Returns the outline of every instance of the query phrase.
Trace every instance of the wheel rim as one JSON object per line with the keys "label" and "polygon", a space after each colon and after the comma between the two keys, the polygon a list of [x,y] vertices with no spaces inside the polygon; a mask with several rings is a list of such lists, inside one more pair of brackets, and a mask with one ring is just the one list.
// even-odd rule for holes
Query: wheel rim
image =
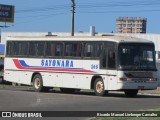
{"label": "wheel rim", "polygon": [[103,82],[99,81],[98,81],[96,85],[96,90],[99,94],[100,93],[103,91]]}
{"label": "wheel rim", "polygon": [[37,90],[40,86],[41,85],[40,80],[39,78],[36,78],[34,84],[34,85]]}

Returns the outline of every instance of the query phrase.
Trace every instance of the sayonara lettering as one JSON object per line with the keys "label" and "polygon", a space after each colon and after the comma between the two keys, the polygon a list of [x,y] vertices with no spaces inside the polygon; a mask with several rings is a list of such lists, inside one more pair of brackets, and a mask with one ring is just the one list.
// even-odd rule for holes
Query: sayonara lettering
{"label": "sayonara lettering", "polygon": [[74,64],[72,60],[58,60],[52,59],[54,60],[41,60],[41,66],[46,67],[56,67],[69,68],[73,68],[74,66]]}

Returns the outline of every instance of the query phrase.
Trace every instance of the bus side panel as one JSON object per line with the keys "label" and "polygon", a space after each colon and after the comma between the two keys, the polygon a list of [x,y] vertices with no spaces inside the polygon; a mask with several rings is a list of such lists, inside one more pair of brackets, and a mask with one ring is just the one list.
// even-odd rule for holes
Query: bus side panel
{"label": "bus side panel", "polygon": [[108,85],[107,89],[110,90],[117,90],[117,74],[116,70],[107,70],[107,80],[108,82],[107,87]]}
{"label": "bus side panel", "polygon": [[17,83],[26,84],[27,85],[31,85],[31,80],[32,72],[26,71],[16,71],[14,75],[15,77],[16,75],[19,76],[18,81]]}
{"label": "bus side panel", "polygon": [[4,66],[4,80],[12,82],[18,82],[19,80],[19,75],[15,73],[17,73],[16,69],[17,70],[15,67],[15,66],[11,58],[5,58],[5,59],[4,63],[5,61]]}
{"label": "bus side panel", "polygon": [[63,87],[66,88],[77,88],[79,86],[78,83],[79,76],[81,75],[81,71],[82,73],[84,69],[82,66],[83,66],[83,61],[81,60],[68,59],[69,62],[70,60],[72,64],[68,65],[70,66],[66,68],[67,72],[63,72],[62,75],[63,79],[62,77],[63,81]]}
{"label": "bus side panel", "polygon": [[[59,87],[78,88],[76,87],[83,89],[90,89],[92,76],[95,74],[100,74],[99,71],[99,61],[97,60],[82,60],[84,61],[78,60],[71,60],[73,59],[68,60],[69,64],[70,68],[66,67],[65,69],[65,67],[53,68],[52,65],[53,62],[56,61],[58,62],[59,61],[56,59],[41,59],[23,58],[5,58],[5,80],[9,81],[14,82],[25,84],[31,84],[31,80],[33,73],[41,74],[43,80],[43,84],[44,86],[55,87]],[[60,61],[64,61],[64,64],[67,60],[65,59],[61,59]],[[6,64],[6,63],[10,63],[8,64]]]}
{"label": "bus side panel", "polygon": [[53,74],[52,73],[40,72],[40,73],[42,77],[43,82],[43,86],[48,86],[48,87],[56,85],[55,84],[55,79]]}
{"label": "bus side panel", "polygon": [[23,71],[25,72],[21,72],[23,73],[20,78],[20,82],[23,84],[32,85],[31,82],[31,80],[33,73],[32,71]]}
{"label": "bus side panel", "polygon": [[72,74],[62,73],[63,79],[63,87],[68,88],[76,88],[77,84],[77,79],[76,81],[77,75],[76,74]]}
{"label": "bus side panel", "polygon": [[91,81],[93,75],[89,75],[86,74],[82,75],[79,77],[78,78],[78,88],[85,89],[90,89]]}
{"label": "bus side panel", "polygon": [[18,81],[14,76],[13,78],[14,72],[9,70],[5,70],[4,73],[4,80],[11,82],[17,82]]}
{"label": "bus side panel", "polygon": [[59,73],[49,73],[51,74],[45,73],[40,73],[42,74],[43,84],[44,86],[49,87],[56,87],[71,88],[87,89],[90,89],[91,80],[93,75],[79,74],[75,74]]}
{"label": "bus side panel", "polygon": [[5,68],[4,73],[4,79],[7,81],[18,83],[27,84],[27,85],[31,85],[31,81],[32,71],[25,71],[21,70],[16,67],[14,61],[13,63],[13,58],[5,58],[5,64],[4,68],[5,66],[4,70]]}
{"label": "bus side panel", "polygon": [[62,85],[62,73],[48,72],[44,72],[42,73],[41,73],[43,81],[43,86],[50,87],[61,87]]}
{"label": "bus side panel", "polygon": [[85,72],[84,73],[82,77],[83,80],[79,81],[79,87],[80,85],[82,89],[91,89],[91,85],[92,77],[95,76],[99,76],[100,72],[100,64],[99,60],[83,60],[83,69],[87,71]]}

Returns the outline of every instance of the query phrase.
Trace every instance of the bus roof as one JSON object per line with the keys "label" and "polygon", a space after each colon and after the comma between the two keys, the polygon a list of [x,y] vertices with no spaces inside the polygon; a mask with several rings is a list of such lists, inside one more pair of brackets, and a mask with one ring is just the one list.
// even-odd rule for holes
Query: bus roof
{"label": "bus roof", "polygon": [[144,42],[148,43],[148,42],[152,43],[152,41],[147,40],[139,38],[133,37],[123,36],[111,35],[108,35],[104,36],[11,36],[7,37],[7,40],[17,41],[21,40],[19,41],[23,40],[21,41],[25,40],[23,41],[55,41],[53,40],[58,41],[111,41],[119,43],[120,42],[136,42],[141,43],[139,42]]}

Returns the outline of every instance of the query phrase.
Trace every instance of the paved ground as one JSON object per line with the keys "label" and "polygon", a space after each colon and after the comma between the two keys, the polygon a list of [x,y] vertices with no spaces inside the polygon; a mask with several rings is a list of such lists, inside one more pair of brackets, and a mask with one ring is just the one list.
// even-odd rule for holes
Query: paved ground
{"label": "paved ground", "polygon": [[143,90],[141,91],[140,89],[139,93],[141,94],[152,95],[159,95],[160,97],[160,87],[159,87],[155,90]]}
{"label": "paved ground", "polygon": [[[134,111],[141,110],[156,109],[160,109],[160,101],[159,103],[160,95],[160,87],[156,90],[154,90],[140,91],[138,96],[135,98],[126,98],[123,92],[121,92],[111,91],[108,96],[104,97],[94,96],[96,95],[92,92],[85,91],[81,92],[78,92],[74,94],[65,94],[59,91],[58,90],[58,89],[51,91],[47,93],[39,93],[33,92],[33,88],[28,86],[18,86],[4,85],[0,85],[0,111],[4,111],[2,110],[9,111],[61,111]],[[74,119],[80,120],[81,118],[67,118],[69,119],[76,120]],[[82,118],[84,120],[87,118]]]}
{"label": "paved ground", "polygon": [[[8,89],[14,88],[14,90],[22,90],[24,87],[25,91],[26,89],[31,90],[33,90],[33,88],[29,86],[28,87],[20,86],[16,86],[10,85],[0,84],[0,88],[7,89]],[[159,95],[160,97],[160,87],[159,87],[155,90],[139,90],[139,94],[146,95]],[[115,92],[116,94],[116,91]]]}

